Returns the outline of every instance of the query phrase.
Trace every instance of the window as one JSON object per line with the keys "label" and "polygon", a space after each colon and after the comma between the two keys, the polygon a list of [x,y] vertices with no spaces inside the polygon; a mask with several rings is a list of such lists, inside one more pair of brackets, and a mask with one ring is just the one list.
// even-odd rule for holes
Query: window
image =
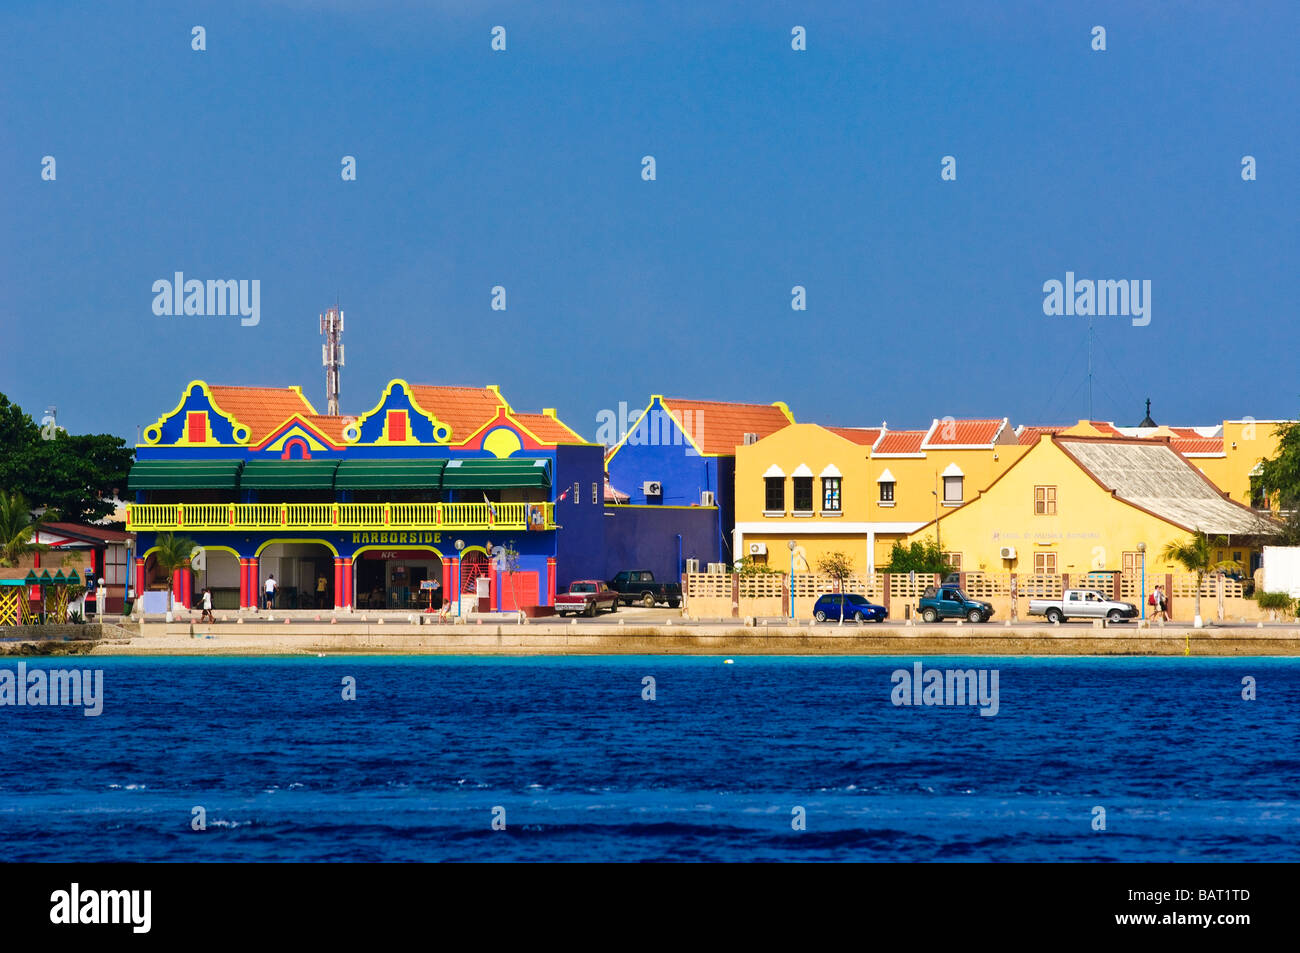
{"label": "window", "polygon": [[575,505],[580,504],[580,483],[576,481],[573,487],[573,500]]}
{"label": "window", "polygon": [[793,511],[810,513],[813,509],[813,477],[793,477]]}
{"label": "window", "polygon": [[592,504],[597,504],[599,501],[599,484],[593,481],[592,486]]}
{"label": "window", "polygon": [[1232,561],[1233,561],[1240,565],[1242,561],[1242,551],[1233,551],[1232,556]]}
{"label": "window", "polygon": [[962,572],[962,554],[950,552],[942,554],[952,572]]}
{"label": "window", "polygon": [[1053,516],[1057,515],[1056,504],[1056,486],[1034,486],[1034,509],[1035,515],[1046,515]]}
{"label": "window", "polygon": [[1252,475],[1250,478],[1250,506],[1256,509],[1265,509],[1269,508],[1268,495],[1262,484],[1260,476]]}
{"label": "window", "polygon": [[1125,575],[1129,575],[1139,573],[1142,567],[1142,555],[1139,551],[1122,552],[1122,570]]}
{"label": "window", "polygon": [[1057,554],[1049,552],[1034,553],[1034,570],[1035,574],[1055,575],[1057,571]]}
{"label": "window", "polygon": [[765,477],[765,511],[783,514],[785,510],[784,483],[784,477]]}
{"label": "window", "polygon": [[879,488],[879,501],[882,503],[893,503],[895,498],[895,481],[883,481],[878,484]]}
{"label": "window", "polygon": [[943,476],[943,500],[945,504],[960,503],[963,501],[963,488],[964,476]]}
{"label": "window", "polygon": [[822,507],[823,511],[839,512],[841,508],[841,477],[822,477],[823,500]]}

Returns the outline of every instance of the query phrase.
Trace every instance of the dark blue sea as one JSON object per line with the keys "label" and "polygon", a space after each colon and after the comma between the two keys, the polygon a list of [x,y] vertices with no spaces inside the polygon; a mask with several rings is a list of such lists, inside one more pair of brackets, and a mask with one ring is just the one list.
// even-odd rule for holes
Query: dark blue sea
{"label": "dark blue sea", "polygon": [[[1300,861],[1300,659],[925,658],[925,668],[998,670],[999,712],[990,718],[973,705],[894,706],[892,671],[912,668],[913,658],[691,658],[657,657],[579,658],[36,659],[28,667],[103,669],[104,708],[98,718],[71,707],[0,707],[0,857],[12,861],[1249,861]],[[1256,701],[1241,697],[1246,676],[1255,679]],[[654,677],[655,700],[643,700],[643,677]],[[347,677],[355,679],[356,700],[341,698]]]}

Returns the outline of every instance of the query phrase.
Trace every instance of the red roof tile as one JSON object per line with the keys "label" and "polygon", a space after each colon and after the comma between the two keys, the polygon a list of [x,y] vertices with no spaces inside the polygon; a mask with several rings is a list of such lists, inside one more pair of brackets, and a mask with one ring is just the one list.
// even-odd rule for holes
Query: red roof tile
{"label": "red roof tile", "polygon": [[296,389],[288,387],[252,387],[221,385],[208,385],[216,406],[223,412],[250,429],[250,444],[257,444],[295,414],[314,415],[314,408]]}
{"label": "red roof tile", "polygon": [[891,431],[887,430],[874,450],[875,455],[887,453],[920,453],[922,443],[927,432],[918,430],[908,431]]}
{"label": "red roof tile", "polygon": [[546,414],[528,414],[516,413],[512,416],[541,441],[550,444],[569,444],[586,442],[582,437],[556,417]]}
{"label": "red roof tile", "polygon": [[[736,447],[744,444],[744,433],[756,433],[760,439],[786,426],[792,422],[783,409],[774,405],[692,400],[677,398],[661,398],[662,404],[696,443],[703,454],[734,455]],[[689,413],[689,420],[683,417]]]}
{"label": "red roof tile", "polygon": [[1194,454],[1209,453],[1218,454],[1224,452],[1224,443],[1221,437],[1208,438],[1198,437],[1191,439],[1183,439],[1175,438],[1171,440],[1170,445],[1176,451],[1183,454]]}
{"label": "red roof tile", "polygon": [[871,446],[880,436],[882,428],[856,428],[826,427],[825,429],[859,445]]}
{"label": "red roof tile", "polygon": [[451,428],[450,441],[454,444],[464,441],[495,416],[499,408],[506,406],[505,402],[495,390],[488,388],[424,385],[411,385],[411,395],[423,409]]}
{"label": "red roof tile", "polygon": [[974,446],[991,445],[1007,421],[1002,418],[993,419],[944,419],[935,421],[928,432],[925,443],[926,446]]}
{"label": "red roof tile", "polygon": [[1067,428],[1064,426],[1023,426],[1018,433],[1018,442],[1022,445],[1029,445],[1036,444],[1043,434],[1053,434],[1061,432]]}
{"label": "red roof tile", "polygon": [[1089,424],[1100,433],[1111,436],[1123,436],[1110,422],[1104,421],[1088,421]]}

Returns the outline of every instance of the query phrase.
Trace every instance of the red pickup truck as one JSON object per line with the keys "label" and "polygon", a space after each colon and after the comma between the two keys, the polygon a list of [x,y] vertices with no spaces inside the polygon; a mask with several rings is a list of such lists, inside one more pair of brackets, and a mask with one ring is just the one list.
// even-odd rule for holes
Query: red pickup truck
{"label": "red pickup truck", "polygon": [[555,603],[556,615],[576,614],[581,613],[593,618],[601,608],[607,608],[612,612],[617,611],[619,595],[604,582],[597,580],[576,580],[571,583],[567,593],[556,594]]}

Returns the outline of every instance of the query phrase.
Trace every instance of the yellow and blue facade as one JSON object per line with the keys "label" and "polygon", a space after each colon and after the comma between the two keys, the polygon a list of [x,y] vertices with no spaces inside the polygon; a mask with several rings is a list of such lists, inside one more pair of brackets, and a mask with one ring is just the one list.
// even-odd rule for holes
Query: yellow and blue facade
{"label": "yellow and blue facade", "polygon": [[[490,609],[550,607],[558,587],[604,570],[603,447],[587,442],[550,412],[516,413],[495,388],[439,388],[393,379],[370,410],[356,417],[318,414],[298,388],[225,388],[193,380],[177,405],[145,430],[129,483],[128,528],[137,535],[136,591],[143,592],[157,582],[151,558],[162,533],[185,534],[206,550],[207,571],[229,608],[257,606],[269,575],[278,570],[278,606],[297,608],[418,608],[446,594],[475,595],[480,577],[487,580]],[[195,603],[190,573],[178,571],[170,582],[175,597],[188,606]],[[505,572],[506,553],[517,553]]]}

